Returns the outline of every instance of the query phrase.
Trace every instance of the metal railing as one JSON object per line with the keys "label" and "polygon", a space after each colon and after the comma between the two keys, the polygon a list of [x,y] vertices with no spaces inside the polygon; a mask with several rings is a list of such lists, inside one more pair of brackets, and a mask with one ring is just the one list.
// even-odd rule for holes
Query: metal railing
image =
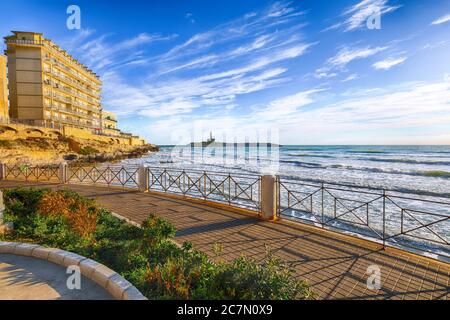
{"label": "metal railing", "polygon": [[317,183],[305,181],[282,179],[278,178],[278,203],[277,208],[279,216],[288,217],[325,228],[333,229],[365,238],[387,245],[411,249],[423,252],[432,252],[438,255],[450,258],[450,202],[439,198],[422,195],[415,195],[383,189],[369,188],[330,183]]}
{"label": "metal railing", "polygon": [[217,172],[209,172],[194,170],[185,170],[169,168],[148,167],[148,184],[149,190],[151,190],[182,195],[205,200],[209,200],[235,206],[259,211],[261,207],[260,195],[261,183],[261,177],[256,175],[236,174],[228,174]]}
{"label": "metal railing", "polygon": [[77,110],[75,110],[71,109],[53,104],[47,104],[43,105],[47,108],[52,109],[52,110],[67,113],[73,115],[82,116],[89,119],[93,118],[88,114]]}
{"label": "metal railing", "polygon": [[60,124],[52,123],[54,124],[48,123],[43,122],[45,121],[37,120],[16,119],[4,119],[6,120],[2,123],[5,124],[18,124],[36,127],[42,128],[53,129],[62,130],[63,126]]}
{"label": "metal railing", "polygon": [[33,181],[41,181],[60,182],[59,167],[58,165],[54,166],[49,165],[43,166],[14,165],[9,165],[5,164],[3,168],[4,172],[4,178],[10,180]]}
{"label": "metal railing", "polygon": [[96,100],[86,95],[87,96],[77,93],[75,90],[65,91],[68,92],[72,95],[74,95],[95,104],[99,103],[99,101],[100,95],[95,93],[94,91],[87,89],[84,87],[78,84],[69,78],[65,76],[60,72],[58,72],[54,70],[46,68],[44,68],[44,72],[52,75],[57,78],[61,81],[66,83],[67,84],[75,86],[83,92],[86,93],[86,92],[95,97]]}
{"label": "metal railing", "polygon": [[28,39],[5,39],[6,43],[17,44],[25,44],[38,45],[42,45],[45,43],[42,41],[40,41]]}
{"label": "metal railing", "polygon": [[107,165],[108,166],[67,166],[66,181],[68,182],[77,183],[96,184],[110,186],[117,186],[134,188],[138,187],[138,167],[111,166]]}
{"label": "metal railing", "polygon": [[42,181],[125,187],[145,191],[154,191],[210,201],[251,210],[264,216],[266,212],[267,203],[276,203],[274,210],[279,217],[303,221],[310,224],[378,242],[383,246],[397,247],[424,255],[430,255],[450,261],[450,200],[435,196],[415,194],[389,190],[332,183],[295,180],[276,177],[271,180],[275,191],[262,190],[264,177],[258,175],[229,173],[171,168],[115,165],[45,166],[24,166],[0,164],[0,179],[34,181]]}

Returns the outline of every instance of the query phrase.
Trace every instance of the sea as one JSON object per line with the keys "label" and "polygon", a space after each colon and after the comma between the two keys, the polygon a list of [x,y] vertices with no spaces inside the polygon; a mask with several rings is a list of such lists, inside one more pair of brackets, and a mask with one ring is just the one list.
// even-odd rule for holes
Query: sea
{"label": "sea", "polygon": [[[382,232],[392,236],[389,241],[400,246],[409,245],[414,248],[435,254],[446,261],[450,260],[450,145],[395,146],[391,145],[263,145],[221,145],[217,143],[208,147],[178,146],[160,146],[160,151],[139,159],[124,160],[122,164],[127,166],[144,165],[154,168],[181,169],[186,170],[225,173],[233,175],[277,175],[293,191],[291,195],[284,194],[281,200],[285,205],[302,199],[302,192],[306,189],[299,184],[312,185],[330,184],[329,197],[325,201],[325,212],[333,212],[324,221],[330,221],[328,225],[371,238],[378,238]],[[306,199],[291,210],[285,210],[283,214],[296,218],[317,221],[317,216],[308,212],[308,202],[311,212],[320,212],[320,205],[315,198],[307,199],[307,193],[304,193]],[[385,228],[383,228],[382,199],[377,196],[385,192],[392,197],[385,200]],[[340,185],[357,188],[369,194],[342,191]],[[307,192],[315,192],[312,186]]]}
{"label": "sea", "polygon": [[161,167],[239,173],[263,174],[268,173],[279,175],[285,177],[373,187],[416,193],[432,194],[450,199],[450,145],[392,146],[348,146],[318,146],[286,145],[267,147],[252,147],[246,148],[242,146],[236,149],[231,145],[227,147],[193,148],[189,146],[161,146],[160,152],[150,154],[145,158],[125,160],[125,164],[142,164]]}

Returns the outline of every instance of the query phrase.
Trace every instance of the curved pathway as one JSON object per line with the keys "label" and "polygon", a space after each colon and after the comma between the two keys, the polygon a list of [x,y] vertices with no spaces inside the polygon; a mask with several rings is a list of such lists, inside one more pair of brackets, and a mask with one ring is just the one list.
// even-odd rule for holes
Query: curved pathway
{"label": "curved pathway", "polygon": [[97,284],[90,280],[82,276],[80,280],[81,289],[70,290],[67,286],[67,280],[70,275],[66,273],[66,268],[48,261],[29,257],[7,254],[0,254],[0,300],[52,300],[56,299],[67,300],[100,300],[113,299],[110,294]]}
{"label": "curved pathway", "polygon": [[[176,242],[191,241],[197,249],[204,251],[214,260],[231,260],[242,254],[258,259],[263,259],[267,246],[280,258],[291,263],[297,275],[303,279],[307,279],[320,299],[450,299],[450,265],[394,249],[382,250],[379,245],[313,227],[286,221],[272,222],[261,221],[254,216],[237,213],[227,209],[219,209],[203,204],[152,193],[140,193],[134,190],[83,185],[66,185],[4,181],[0,181],[0,188],[30,185],[57,188],[66,187],[92,198],[106,208],[136,223],[140,223],[152,212],[170,221],[177,229]],[[367,285],[368,268],[374,265],[379,266],[381,273],[381,289],[369,289]],[[213,247],[218,245],[222,248],[219,254],[214,253]]]}

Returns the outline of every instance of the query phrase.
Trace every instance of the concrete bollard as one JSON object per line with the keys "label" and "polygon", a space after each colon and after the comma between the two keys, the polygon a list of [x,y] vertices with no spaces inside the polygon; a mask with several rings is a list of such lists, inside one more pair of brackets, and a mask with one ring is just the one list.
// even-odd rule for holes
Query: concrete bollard
{"label": "concrete bollard", "polygon": [[147,167],[146,167],[143,165],[139,167],[138,174],[138,188],[140,192],[144,192],[148,191],[149,187],[149,181]]}
{"label": "concrete bollard", "polygon": [[261,177],[261,217],[265,220],[276,220],[277,216],[277,190],[276,177],[272,175],[265,175]]}
{"label": "concrete bollard", "polygon": [[64,163],[60,163],[59,167],[58,176],[60,183],[64,184],[67,183],[67,163],[63,162]]}
{"label": "concrete bollard", "polygon": [[0,181],[2,180],[6,180],[6,164],[2,163],[0,163]]}

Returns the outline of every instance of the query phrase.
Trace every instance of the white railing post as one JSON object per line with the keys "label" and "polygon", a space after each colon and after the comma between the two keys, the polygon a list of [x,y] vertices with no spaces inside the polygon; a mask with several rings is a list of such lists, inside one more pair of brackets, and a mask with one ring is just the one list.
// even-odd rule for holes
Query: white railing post
{"label": "white railing post", "polygon": [[0,180],[6,180],[6,164],[2,163],[0,163]]}
{"label": "white railing post", "polygon": [[59,165],[58,177],[60,182],[60,183],[65,184],[67,183],[67,163],[63,162]]}
{"label": "white railing post", "polygon": [[261,178],[261,215],[262,219],[267,220],[276,220],[277,214],[277,184],[276,177],[272,175],[263,175]]}
{"label": "white railing post", "polygon": [[148,171],[146,166],[142,165],[139,167],[138,174],[138,188],[140,192],[144,192],[148,191],[149,187]]}

